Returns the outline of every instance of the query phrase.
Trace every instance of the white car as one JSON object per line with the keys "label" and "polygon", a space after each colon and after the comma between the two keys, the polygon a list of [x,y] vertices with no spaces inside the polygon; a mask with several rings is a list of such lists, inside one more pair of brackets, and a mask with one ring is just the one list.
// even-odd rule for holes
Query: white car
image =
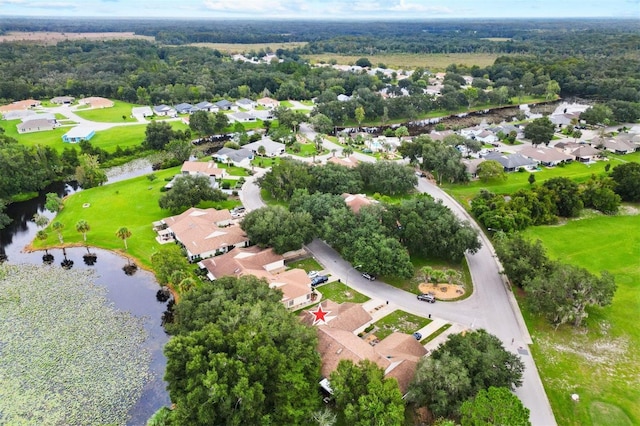
{"label": "white car", "polygon": [[319,275],[319,271],[317,271],[313,270],[313,271],[308,272],[308,276],[311,280],[312,279],[318,276]]}

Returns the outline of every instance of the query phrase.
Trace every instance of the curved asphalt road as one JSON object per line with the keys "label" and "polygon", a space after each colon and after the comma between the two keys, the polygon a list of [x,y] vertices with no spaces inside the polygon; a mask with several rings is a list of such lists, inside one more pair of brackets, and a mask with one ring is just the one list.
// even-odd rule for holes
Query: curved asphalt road
{"label": "curved asphalt road", "polygon": [[[474,286],[474,292],[469,298],[458,302],[428,304],[417,300],[416,295],[396,288],[379,281],[371,282],[361,277],[360,273],[340,257],[338,253],[322,241],[316,239],[306,247],[314,256],[331,274],[339,277],[352,288],[368,296],[390,301],[408,312],[424,316],[431,314],[435,317],[461,324],[473,329],[483,328],[501,339],[506,349],[519,354],[525,366],[522,386],[516,389],[516,393],[523,403],[531,411],[530,420],[534,426],[555,426],[556,422],[534,362],[528,348],[532,341],[514,297],[508,286],[499,272],[501,268],[492,246],[487,237],[480,231],[482,247],[477,253],[466,255]],[[419,191],[427,193],[440,200],[460,218],[469,221],[474,227],[479,228],[466,211],[454,200],[438,187],[421,178],[418,184]],[[248,211],[264,206],[256,179],[267,171],[262,169],[253,176],[249,177],[243,187],[239,198]]]}

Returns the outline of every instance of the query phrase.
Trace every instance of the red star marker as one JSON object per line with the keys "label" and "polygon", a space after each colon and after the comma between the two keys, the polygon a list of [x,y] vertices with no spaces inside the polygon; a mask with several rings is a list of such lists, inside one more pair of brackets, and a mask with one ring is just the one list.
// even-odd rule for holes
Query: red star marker
{"label": "red star marker", "polygon": [[318,305],[317,309],[314,311],[309,311],[311,314],[315,316],[313,323],[313,325],[315,325],[320,322],[322,322],[326,324],[326,321],[325,316],[332,311],[323,311],[322,306]]}

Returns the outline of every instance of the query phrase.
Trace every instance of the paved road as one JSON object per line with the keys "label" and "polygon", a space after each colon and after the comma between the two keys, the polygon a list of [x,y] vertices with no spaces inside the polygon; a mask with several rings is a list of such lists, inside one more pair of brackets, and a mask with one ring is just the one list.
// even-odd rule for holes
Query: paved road
{"label": "paved road", "polygon": [[[361,277],[360,272],[354,268],[329,246],[320,240],[315,240],[306,247],[314,256],[331,274],[339,277],[352,288],[368,296],[390,301],[408,312],[425,316],[430,314],[434,317],[461,324],[473,329],[483,328],[501,339],[506,349],[519,354],[525,365],[522,386],[516,390],[516,394],[531,412],[531,421],[534,426],[552,426],[556,424],[553,414],[533,359],[528,348],[531,340],[514,297],[503,280],[498,262],[490,242],[482,232],[481,235],[483,246],[478,252],[467,257],[474,285],[474,292],[468,299],[458,302],[427,304],[416,299],[416,295],[396,288],[379,281],[371,282]],[[459,217],[477,226],[464,209],[454,200],[438,187],[421,178],[418,185],[419,190],[441,200]],[[255,179],[266,171],[262,170],[247,180],[242,189],[241,200],[249,211],[264,206]]]}

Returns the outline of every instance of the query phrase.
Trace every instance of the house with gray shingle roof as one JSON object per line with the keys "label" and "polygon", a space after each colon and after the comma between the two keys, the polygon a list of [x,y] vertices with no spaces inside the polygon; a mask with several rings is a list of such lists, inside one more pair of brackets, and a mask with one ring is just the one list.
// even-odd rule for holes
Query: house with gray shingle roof
{"label": "house with gray shingle roof", "polygon": [[[529,158],[519,154],[505,154],[498,152],[491,152],[484,156],[484,160],[493,160],[499,162],[503,166],[505,171],[510,172],[514,172],[521,168],[528,169],[532,169],[537,166],[537,162]],[[477,165],[476,168],[477,171]]]}

